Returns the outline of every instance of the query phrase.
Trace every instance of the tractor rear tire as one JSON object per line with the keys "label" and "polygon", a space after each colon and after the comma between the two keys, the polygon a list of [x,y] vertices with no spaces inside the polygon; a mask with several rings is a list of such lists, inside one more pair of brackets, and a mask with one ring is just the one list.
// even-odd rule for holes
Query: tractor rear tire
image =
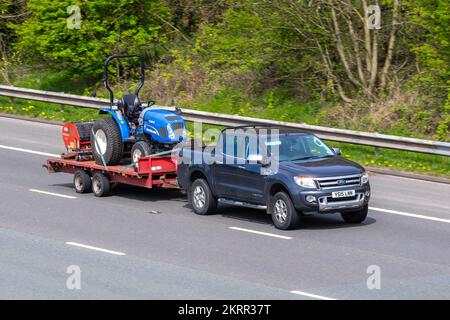
{"label": "tractor rear tire", "polygon": [[[123,158],[123,144],[119,127],[113,118],[103,118],[105,119],[98,120],[94,123],[91,134],[91,145],[94,158],[97,164],[104,165],[115,165]],[[104,160],[103,164],[102,155]]]}
{"label": "tractor rear tire", "polygon": [[133,146],[131,150],[131,159],[132,163],[136,164],[138,163],[138,159],[141,157],[149,156],[151,153],[151,149],[147,142],[143,141],[137,141]]}

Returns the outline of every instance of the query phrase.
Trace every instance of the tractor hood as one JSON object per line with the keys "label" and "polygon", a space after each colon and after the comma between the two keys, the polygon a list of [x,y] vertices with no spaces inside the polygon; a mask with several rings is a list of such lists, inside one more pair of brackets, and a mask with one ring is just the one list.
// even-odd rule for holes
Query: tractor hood
{"label": "tractor hood", "polygon": [[154,108],[154,107],[144,108],[139,119],[139,123],[143,125],[143,132],[151,135],[153,139],[161,143],[178,143],[184,139],[185,131],[185,122],[181,116],[176,113],[167,110]]}

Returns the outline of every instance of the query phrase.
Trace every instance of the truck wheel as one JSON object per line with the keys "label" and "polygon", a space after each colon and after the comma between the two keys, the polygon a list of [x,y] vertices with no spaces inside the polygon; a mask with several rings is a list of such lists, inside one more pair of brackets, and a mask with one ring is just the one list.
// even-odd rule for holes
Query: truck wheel
{"label": "truck wheel", "polygon": [[192,184],[190,190],[190,199],[195,213],[201,215],[205,215],[213,213],[217,207],[217,201],[214,197],[207,182],[203,179],[196,179]]}
{"label": "truck wheel", "polygon": [[147,142],[143,141],[137,141],[133,146],[131,152],[131,157],[132,163],[138,163],[138,159],[141,157],[150,155],[151,154],[151,150],[150,147]]}
{"label": "truck wheel", "polygon": [[105,175],[100,173],[96,173],[93,177],[92,182],[92,190],[95,196],[99,197],[103,197],[108,195],[110,192],[110,184],[109,180]]}
{"label": "truck wheel", "polygon": [[348,212],[342,212],[341,215],[343,219],[346,223],[353,224],[357,224],[361,223],[366,219],[368,212],[368,204],[358,211]]}
{"label": "truck wheel", "polygon": [[91,192],[92,183],[90,175],[83,170],[79,170],[75,172],[73,182],[75,191],[78,193],[86,193]]}
{"label": "truck wheel", "polygon": [[299,221],[299,215],[294,207],[289,195],[284,192],[277,192],[273,197],[271,203],[272,207],[271,210],[272,214],[271,214],[273,222],[276,228],[286,230],[296,227]]}
{"label": "truck wheel", "polygon": [[107,165],[115,165],[122,159],[123,153],[123,144],[119,127],[113,118],[103,118],[105,119],[98,120],[94,123],[91,134],[91,146],[96,163],[103,165],[102,156]]}

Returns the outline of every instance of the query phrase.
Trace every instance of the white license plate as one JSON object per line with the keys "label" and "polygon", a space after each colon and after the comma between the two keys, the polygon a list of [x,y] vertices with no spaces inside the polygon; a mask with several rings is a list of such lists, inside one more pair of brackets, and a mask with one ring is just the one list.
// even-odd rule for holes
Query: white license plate
{"label": "white license plate", "polygon": [[355,190],[348,190],[344,191],[338,191],[332,192],[332,198],[336,198],[351,197],[355,195]]}

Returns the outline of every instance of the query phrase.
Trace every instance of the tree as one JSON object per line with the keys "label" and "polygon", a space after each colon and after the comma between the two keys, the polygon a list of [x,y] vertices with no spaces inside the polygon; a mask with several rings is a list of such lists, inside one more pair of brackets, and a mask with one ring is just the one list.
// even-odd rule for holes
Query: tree
{"label": "tree", "polygon": [[263,0],[257,10],[262,8],[267,16],[271,13],[271,19],[279,21],[278,28],[286,33],[295,34],[289,37],[292,41],[302,44],[299,49],[306,53],[320,58],[316,66],[325,77],[330,85],[331,90],[336,91],[343,101],[349,102],[360,93],[369,100],[375,100],[380,94],[384,93],[387,85],[394,77],[392,66],[396,52],[397,31],[400,25],[400,4],[398,0],[391,0],[380,3],[382,14],[382,23],[381,30],[370,28],[369,20],[371,15],[369,5],[366,0],[312,0],[308,1],[296,0]]}
{"label": "tree", "polygon": [[9,72],[10,61],[9,57],[11,53],[11,44],[14,39],[14,35],[12,31],[8,26],[8,24],[13,18],[17,21],[21,21],[28,16],[30,12],[26,9],[25,0],[4,0],[0,4],[0,72],[4,80],[7,84],[11,84]]}
{"label": "tree", "polygon": [[[53,68],[84,76],[97,78],[101,70],[101,64],[106,56],[117,53],[139,53],[145,56],[148,61],[155,61],[164,50],[164,46],[167,41],[166,33],[168,26],[163,22],[171,19],[169,10],[164,4],[162,0],[120,0],[112,2],[107,0],[90,0],[82,1],[60,0],[28,0],[28,8],[32,13],[31,17],[22,23],[15,23],[13,27],[19,38],[15,46],[18,53],[29,63],[40,65],[44,64]],[[81,28],[68,28],[67,20],[69,16],[68,7],[74,4],[78,4],[81,17]]]}

